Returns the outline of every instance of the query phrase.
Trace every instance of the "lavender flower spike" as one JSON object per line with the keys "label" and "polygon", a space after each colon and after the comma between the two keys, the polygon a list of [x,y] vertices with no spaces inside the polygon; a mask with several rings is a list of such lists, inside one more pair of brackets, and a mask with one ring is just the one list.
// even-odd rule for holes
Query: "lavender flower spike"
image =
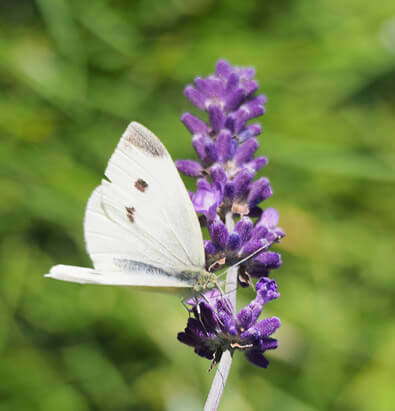
{"label": "lavender flower spike", "polygon": [[264,304],[279,297],[275,281],[263,277],[257,284],[257,296],[249,305],[241,309],[238,314],[234,316],[231,302],[217,290],[210,291],[196,303],[191,301],[193,317],[190,317],[184,331],[178,334],[178,340],[187,345],[192,346],[197,354],[212,361],[212,366],[216,364],[227,349],[233,352],[237,350],[242,351],[250,362],[260,367],[266,368],[269,362],[264,355],[265,351],[277,348],[278,342],[270,336],[281,326],[278,317],[267,318],[258,322],[258,318],[262,311]]}
{"label": "lavender flower spike", "polygon": [[[263,368],[267,367],[266,351],[277,347],[277,341],[271,336],[280,325],[279,318],[273,317],[258,321],[263,305],[279,296],[276,283],[268,278],[269,274],[280,267],[282,263],[280,254],[272,249],[285,235],[282,229],[278,227],[279,213],[273,208],[262,209],[261,204],[274,193],[268,179],[256,174],[268,164],[268,159],[260,154],[257,138],[262,133],[262,127],[255,119],[265,113],[266,97],[257,93],[258,87],[253,68],[232,67],[226,60],[219,60],[216,66],[215,73],[206,77],[196,77],[193,84],[186,87],[183,93],[195,107],[203,112],[202,117],[186,113],[180,118],[192,136],[192,143],[197,155],[197,160],[180,160],[175,163],[181,173],[197,179],[197,188],[190,196],[202,226],[207,226],[209,238],[205,240],[206,270],[213,272],[227,268],[225,291],[230,298],[225,298],[217,289],[190,301],[192,314],[184,331],[178,334],[178,340],[194,348],[197,355],[211,360],[213,366],[220,361],[219,368],[212,385],[205,409],[216,409],[230,368],[233,352],[242,351],[249,362]],[[243,287],[249,286],[257,291],[255,298],[236,315],[234,311],[236,304],[236,283]]]}

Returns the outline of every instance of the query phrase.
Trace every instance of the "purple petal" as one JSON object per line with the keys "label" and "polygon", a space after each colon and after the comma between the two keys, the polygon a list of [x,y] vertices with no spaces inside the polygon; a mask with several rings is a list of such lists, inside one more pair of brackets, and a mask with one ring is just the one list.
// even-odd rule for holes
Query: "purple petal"
{"label": "purple petal", "polygon": [[246,123],[248,120],[248,113],[244,110],[238,110],[237,112],[233,113],[232,114],[234,118],[233,129],[234,127],[234,132],[237,134],[239,134],[243,128],[244,128]]}
{"label": "purple petal", "polygon": [[221,328],[224,333],[228,333],[231,335],[237,335],[238,333],[236,320],[233,315],[232,306],[229,300],[225,298],[217,300],[217,311],[219,322]]}
{"label": "purple petal", "polygon": [[243,89],[244,89],[246,95],[252,94],[254,92],[258,89],[258,83],[254,80],[242,80],[241,84]]}
{"label": "purple petal", "polygon": [[278,342],[276,339],[269,337],[265,337],[259,341],[259,346],[262,351],[271,350],[276,349],[278,346]]}
{"label": "purple petal", "polygon": [[241,88],[235,88],[234,90],[229,93],[226,99],[225,106],[226,107],[224,107],[226,111],[232,111],[234,110],[240,105],[244,98],[245,93],[243,89]]}
{"label": "purple petal", "polygon": [[187,326],[185,330],[186,333],[188,333],[193,336],[198,340],[199,339],[203,339],[207,338],[207,333],[204,329],[200,321],[194,318],[190,317],[187,322]]}
{"label": "purple petal", "polygon": [[203,170],[201,164],[195,161],[191,160],[178,160],[174,162],[178,170],[184,174],[192,177],[196,177],[200,176]]}
{"label": "purple petal", "polygon": [[251,133],[252,137],[255,137],[261,134],[262,132],[262,127],[260,123],[253,123],[255,124],[250,124],[246,129]]}
{"label": "purple petal", "polygon": [[255,97],[254,101],[262,105],[263,105],[267,103],[267,97],[264,95],[259,95]]}
{"label": "purple petal", "polygon": [[202,178],[197,181],[197,191],[202,190],[210,192],[214,191],[213,190],[213,188],[209,182],[203,178]]}
{"label": "purple petal", "polygon": [[223,162],[225,162],[231,159],[232,157],[232,136],[231,134],[228,130],[224,129],[219,134],[217,138],[216,145],[218,155],[218,159]]}
{"label": "purple petal", "polygon": [[258,278],[264,278],[268,276],[271,270],[263,266],[251,265],[248,268],[248,272],[251,277]]}
{"label": "purple petal", "polygon": [[232,147],[231,151],[232,155],[232,159],[235,154],[237,150],[238,146],[238,141],[234,138],[232,138]]}
{"label": "purple petal", "polygon": [[253,222],[247,217],[242,217],[238,222],[235,227],[235,231],[239,234],[242,245],[243,244],[250,239],[253,226]]}
{"label": "purple petal", "polygon": [[205,214],[206,217],[208,222],[209,223],[215,219],[217,215],[217,210],[219,203],[217,203],[219,202],[215,203],[210,206]]}
{"label": "purple petal", "polygon": [[270,242],[273,243],[276,239],[277,241],[277,236],[274,232],[273,230],[269,230],[268,228],[268,231],[266,235],[266,239]]}
{"label": "purple petal", "polygon": [[188,99],[188,100],[198,108],[202,110],[205,110],[205,104],[206,98],[203,94],[196,90],[193,86],[189,85],[185,88],[184,93],[184,94]]}
{"label": "purple petal", "polygon": [[261,313],[262,311],[263,304],[260,304],[260,303],[253,300],[248,306],[241,309],[237,316],[237,318],[239,322],[240,327],[245,330],[247,330],[254,325],[257,319]]}
{"label": "purple petal", "polygon": [[264,245],[265,245],[263,241],[261,240],[250,240],[252,241],[248,241],[244,246],[242,250],[243,256],[248,256],[255,252],[256,251]]}
{"label": "purple petal", "polygon": [[[224,91],[223,85],[221,80],[217,78],[213,77],[208,77],[204,79],[200,77],[197,77],[194,81],[195,85],[200,92],[206,96],[210,98],[215,97],[220,97],[223,95]],[[206,100],[206,104],[207,106],[207,102]]]}
{"label": "purple petal", "polygon": [[200,343],[200,342],[196,337],[196,336],[190,333],[186,332],[181,332],[177,334],[177,339],[181,342],[189,346],[190,346],[194,347]]}
{"label": "purple petal", "polygon": [[198,91],[200,92],[207,97],[209,97],[211,96],[211,92],[210,85],[207,77],[207,79],[206,79],[199,76],[195,78],[194,83]]}
{"label": "purple petal", "polygon": [[197,213],[202,213],[206,214],[210,209],[212,207],[217,208],[221,201],[221,193],[216,185],[212,186],[204,179],[199,179],[197,182],[197,188],[196,192],[192,196],[192,202],[194,206]]}
{"label": "purple petal", "polygon": [[225,249],[228,240],[229,234],[227,229],[224,223],[219,219],[213,221],[209,226],[210,235],[214,243],[214,244],[218,245],[223,249]]}
{"label": "purple petal", "polygon": [[225,120],[224,115],[221,109],[218,105],[214,104],[210,104],[208,108],[209,117],[211,125],[214,131],[214,132],[218,132],[223,126]]}
{"label": "purple petal", "polygon": [[239,323],[239,326],[242,331],[249,328],[253,325],[252,318],[252,312],[251,308],[249,306],[242,308],[237,315],[237,319]]}
{"label": "purple petal", "polygon": [[264,356],[260,350],[246,350],[245,355],[248,361],[257,366],[263,368],[267,368],[269,364],[269,362]]}
{"label": "purple petal", "polygon": [[230,113],[225,119],[225,127],[233,134],[235,134],[235,118],[234,113]]}
{"label": "purple petal", "polygon": [[204,244],[205,252],[205,253],[210,255],[214,255],[220,252],[222,250],[210,240],[205,240]]}
{"label": "purple petal", "polygon": [[242,68],[238,68],[240,75],[241,76],[246,79],[251,79],[255,76],[256,72],[255,68],[251,67],[240,67]]}
{"label": "purple petal", "polygon": [[256,225],[253,230],[252,233],[252,237],[255,239],[265,239],[268,232],[268,228],[262,225]]}
{"label": "purple petal", "polygon": [[270,301],[271,301],[280,297],[280,293],[278,291],[278,287],[276,283],[273,279],[263,277],[257,282],[256,286],[257,296],[257,300],[263,305]]}
{"label": "purple petal", "polygon": [[232,232],[229,236],[227,245],[227,249],[233,251],[234,251],[240,248],[241,242],[240,235],[236,232]]}
{"label": "purple petal", "polygon": [[250,138],[250,139],[243,143],[238,149],[236,153],[234,158],[237,165],[239,166],[251,160],[254,154],[257,150],[259,146],[259,144],[257,140],[253,138]]}
{"label": "purple petal", "polygon": [[237,175],[234,179],[233,181],[235,189],[235,197],[238,198],[244,197],[242,196],[247,193],[248,190],[254,176],[255,175],[251,171],[244,168]]}
{"label": "purple petal", "polygon": [[212,181],[222,185],[225,185],[227,178],[226,174],[223,168],[218,164],[214,164],[210,169],[210,175],[212,179]]}
{"label": "purple petal", "polygon": [[262,337],[267,337],[271,335],[280,327],[281,323],[278,317],[271,317],[273,318],[268,318],[263,320],[256,324],[255,328],[258,329]]}
{"label": "purple petal", "polygon": [[279,214],[277,210],[273,208],[268,208],[263,211],[263,212],[258,224],[263,224],[266,226],[271,228],[276,226],[278,224],[279,220]]}
{"label": "purple petal", "polygon": [[252,101],[252,102],[246,104],[242,106],[242,110],[246,112],[248,120],[249,119],[250,119],[263,115],[265,110],[263,106],[257,102],[256,101]]}
{"label": "purple petal", "polygon": [[217,76],[223,78],[223,79],[227,79],[230,75],[231,71],[231,67],[229,63],[225,60],[222,59],[218,61],[216,65],[216,70],[215,72]]}
{"label": "purple petal", "polygon": [[217,152],[215,144],[212,139],[207,139],[205,142],[205,150],[206,156],[205,161],[209,163],[210,164],[216,161],[218,156],[217,157]]}
{"label": "purple petal", "polygon": [[247,165],[256,172],[258,171],[264,167],[268,164],[268,160],[266,157],[262,156],[261,157],[257,157],[249,162]]}
{"label": "purple petal", "polygon": [[261,339],[261,335],[259,330],[256,327],[252,326],[240,334],[241,339],[250,342],[254,342],[252,343],[257,344],[260,339]]}
{"label": "purple petal", "polygon": [[226,93],[228,94],[235,90],[239,84],[240,79],[238,75],[235,73],[231,73],[227,81],[225,89]]}
{"label": "purple petal", "polygon": [[231,200],[234,198],[235,192],[235,187],[233,182],[231,181],[229,181],[225,184],[224,189],[224,198]]}
{"label": "purple petal", "polygon": [[282,263],[280,254],[277,253],[272,251],[261,252],[256,258],[255,256],[254,261],[253,259],[254,264],[258,264],[263,265],[268,268],[278,268],[280,267]]}
{"label": "purple petal", "polygon": [[254,182],[251,186],[250,192],[248,196],[248,202],[250,206],[250,207],[254,206],[258,204],[272,195],[272,191],[269,180],[263,177],[258,180]]}
{"label": "purple petal", "polygon": [[275,227],[277,228],[273,229],[273,233],[276,235],[276,239],[274,241],[278,242],[280,239],[285,237],[285,232],[279,227]]}
{"label": "purple petal", "polygon": [[252,137],[255,137],[262,133],[262,128],[260,124],[259,123],[255,123],[247,126],[239,133],[239,138],[243,141],[244,141]]}
{"label": "purple petal", "polygon": [[182,115],[181,120],[187,128],[192,134],[207,134],[208,132],[208,128],[206,124],[201,120],[197,117],[190,113],[187,112]]}
{"label": "purple petal", "polygon": [[207,138],[207,137],[200,134],[198,134],[193,136],[192,140],[192,144],[195,150],[201,161],[203,161],[206,157],[206,153],[205,142]]}
{"label": "purple petal", "polygon": [[192,139],[192,143],[198,156],[199,156],[200,160],[206,164],[211,164],[217,160],[217,151],[214,143],[212,139],[206,136],[198,134],[199,135],[194,135]]}

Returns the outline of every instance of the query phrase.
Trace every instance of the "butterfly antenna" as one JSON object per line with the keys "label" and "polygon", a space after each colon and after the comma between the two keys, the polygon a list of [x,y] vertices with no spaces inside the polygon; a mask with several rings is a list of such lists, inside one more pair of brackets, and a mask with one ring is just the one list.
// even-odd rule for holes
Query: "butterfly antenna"
{"label": "butterfly antenna", "polygon": [[[203,321],[202,321],[200,308],[199,303],[199,301],[197,297],[196,296],[194,297],[195,301],[196,310],[198,317],[199,321],[201,324],[207,336],[209,335],[208,331]],[[208,302],[206,298],[203,294],[200,294],[200,296],[206,300]]]}
{"label": "butterfly antenna", "polygon": [[270,243],[266,241],[266,244],[262,246],[247,256],[241,260],[237,262],[231,266],[226,268],[223,272],[217,275],[217,279],[218,278],[222,276],[226,273],[228,269],[237,267],[254,257],[258,254],[263,251],[270,246]]}
{"label": "butterfly antenna", "polygon": [[187,311],[189,315],[190,318],[191,315],[191,311],[186,302],[186,298],[182,297],[181,299],[181,303]]}

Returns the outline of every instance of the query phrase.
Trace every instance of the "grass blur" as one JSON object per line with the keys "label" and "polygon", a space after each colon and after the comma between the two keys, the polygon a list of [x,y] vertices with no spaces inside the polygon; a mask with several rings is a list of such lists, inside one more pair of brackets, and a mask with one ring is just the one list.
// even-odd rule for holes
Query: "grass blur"
{"label": "grass blur", "polygon": [[[183,87],[196,76],[212,73],[217,59],[225,56],[232,64],[256,66],[261,91],[269,96],[260,149],[272,161],[262,172],[270,178],[276,194],[266,204],[280,209],[281,225],[288,234],[280,246],[284,265],[275,275],[283,297],[267,306],[265,315],[278,315],[284,323],[278,334],[280,349],[268,355],[272,364],[266,371],[254,367],[236,354],[220,410],[355,411],[392,411],[395,406],[395,256],[395,5],[392,1],[286,0],[281,1],[149,0],[140,1],[2,0],[0,11],[0,411],[200,410],[214,375],[207,373],[209,362],[194,355],[192,349],[177,342],[175,334],[185,326],[186,313],[176,297],[118,288],[72,285],[42,278],[52,264],[90,265],[83,243],[82,221],[86,202],[93,188],[98,185],[108,159],[125,127],[133,119],[145,124],[163,140],[174,158],[194,157],[189,134],[178,119],[183,111],[193,109],[183,96]],[[240,306],[252,296],[249,290],[239,293]]]}

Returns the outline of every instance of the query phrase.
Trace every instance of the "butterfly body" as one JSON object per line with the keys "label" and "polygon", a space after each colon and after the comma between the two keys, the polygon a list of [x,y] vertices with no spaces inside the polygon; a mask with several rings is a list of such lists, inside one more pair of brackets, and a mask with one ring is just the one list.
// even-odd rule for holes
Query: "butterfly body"
{"label": "butterfly body", "polygon": [[194,208],[184,185],[166,148],[154,134],[138,123],[132,122],[123,135],[108,163],[102,183],[93,192],[87,204],[84,223],[84,231],[87,250],[93,262],[94,268],[59,265],[52,267],[48,277],[71,282],[165,289],[174,289],[187,288],[197,293],[216,287],[216,275],[206,271],[203,241],[201,230]]}

